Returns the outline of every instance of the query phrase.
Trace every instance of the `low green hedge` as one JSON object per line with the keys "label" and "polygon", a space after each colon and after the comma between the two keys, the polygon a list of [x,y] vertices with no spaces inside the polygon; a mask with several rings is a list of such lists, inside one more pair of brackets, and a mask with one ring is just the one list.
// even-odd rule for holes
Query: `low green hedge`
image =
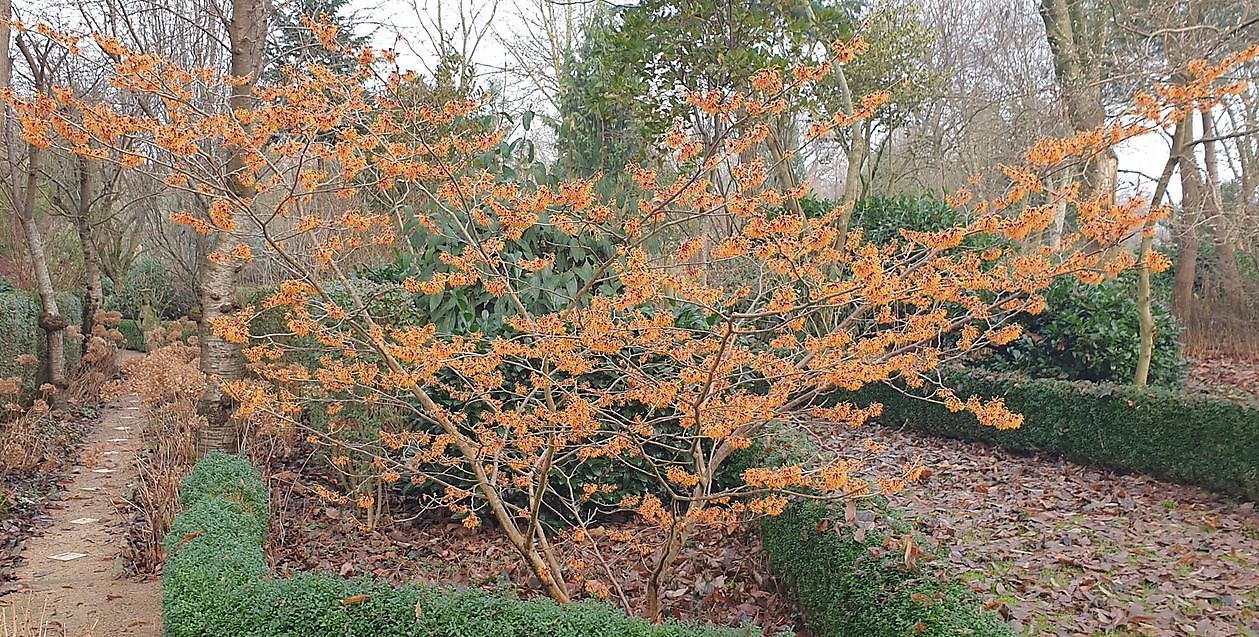
{"label": "low green hedge", "polygon": [[270,576],[264,551],[267,521],[265,488],[256,470],[245,459],[213,452],[197,464],[182,486],[184,509],[164,542],[169,557],[164,573],[163,598],[165,633],[168,637],[216,636],[301,637],[325,636],[380,637],[528,637],[553,636],[729,637],[758,634],[754,629],[713,629],[673,623],[654,625],[642,619],[631,618],[606,605],[588,602],[559,605],[548,600],[519,601],[474,590],[458,591],[418,586],[396,588],[372,579],[346,580],[316,573],[281,580]]}
{"label": "low green hedge", "polygon": [[[1011,637],[1014,632],[994,614],[980,609],[971,591],[962,583],[948,580],[945,575],[927,565],[911,569],[904,564],[903,552],[883,548],[888,531],[895,529],[907,534],[907,527],[890,522],[885,530],[871,529],[858,540],[854,529],[831,523],[833,516],[824,503],[802,502],[791,505],[783,514],[763,520],[759,533],[775,574],[788,586],[805,615],[808,629],[818,637],[900,637],[914,635],[937,637],[968,635],[974,637]],[[876,514],[886,520],[886,511]]]}
{"label": "low green hedge", "polygon": [[[930,563],[905,565],[903,550],[888,550],[884,543],[891,537],[913,537],[920,547],[926,544],[908,519],[888,507],[883,498],[865,499],[858,517],[862,532],[846,524],[846,514],[823,501],[807,500],[794,502],[780,515],[761,520],[758,531],[775,575],[786,585],[804,615],[807,627],[815,637],[899,637],[911,635],[943,636],[1010,637],[1014,633],[992,613],[981,610],[975,595],[962,583],[950,580]],[[770,446],[752,450],[731,459],[736,464],[752,461],[776,465],[819,453],[805,436],[786,428],[774,435]]]}
{"label": "low green hedge", "polygon": [[983,426],[968,412],[952,413],[939,404],[916,399],[884,385],[869,386],[858,393],[856,403],[883,402],[884,419],[926,433],[993,444],[1015,452],[1040,452],[1060,455],[1081,464],[1144,474],[1253,500],[1259,500],[1259,407],[1205,394],[1192,394],[1166,389],[1031,378],[954,369],[945,375],[945,385],[955,389],[958,396],[1004,397],[1008,408],[1025,416],[1021,428],[1003,431]]}

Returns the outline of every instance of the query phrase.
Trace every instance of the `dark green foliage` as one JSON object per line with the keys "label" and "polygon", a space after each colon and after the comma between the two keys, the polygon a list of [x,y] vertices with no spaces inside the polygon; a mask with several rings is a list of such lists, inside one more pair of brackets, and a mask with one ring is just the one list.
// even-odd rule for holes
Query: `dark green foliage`
{"label": "dark green foliage", "polygon": [[0,293],[5,293],[14,291],[16,288],[12,280],[7,277],[0,276]]}
{"label": "dark green foliage", "polygon": [[38,326],[40,307],[38,299],[24,291],[0,292],[0,333],[5,335],[0,341],[0,378],[19,377],[23,379],[21,392],[23,397],[29,396],[38,385],[38,365],[19,365],[15,359],[24,354],[37,355],[39,344],[43,338],[43,333]]}
{"label": "dark green foliage", "polygon": [[196,301],[194,293],[179,281],[178,277],[157,258],[144,254],[135,260],[127,271],[122,286],[107,285],[106,309],[119,311],[124,318],[139,319],[142,307],[147,303],[160,318],[173,319],[187,315]]}
{"label": "dark green foliage", "polygon": [[881,244],[894,239],[902,239],[900,230],[932,231],[967,225],[967,221],[962,212],[939,200],[923,197],[901,196],[874,196],[859,200],[854,206],[851,226],[863,228],[867,240]]}
{"label": "dark green foliage", "polygon": [[[895,240],[903,240],[900,230],[932,231],[965,226],[968,222],[963,212],[933,198],[900,195],[896,196],[872,196],[859,200],[854,204],[850,227],[862,229],[866,240],[880,244]],[[839,201],[809,195],[799,201],[805,216],[816,217],[832,210],[840,205]]]}
{"label": "dark green foliage", "polygon": [[[399,284],[357,278],[350,281],[365,303],[375,321],[384,326],[421,324],[424,315],[414,302],[415,295],[405,292]],[[329,353],[329,349],[321,345],[312,336],[300,337],[293,335],[287,324],[286,307],[278,307],[259,311],[250,323],[250,335],[255,338],[268,340],[292,350],[285,359],[311,369],[318,365],[319,356]],[[325,281],[320,284],[335,303],[347,308],[354,306],[350,294],[339,281]],[[258,308],[262,307],[267,297],[274,293],[274,288],[257,289],[246,295],[245,304]]]}
{"label": "dark green foliage", "polygon": [[[1058,279],[1046,292],[1047,310],[1038,315],[1021,315],[1015,319],[1026,327],[1026,333],[1012,344],[996,349],[983,365],[997,371],[1014,371],[1045,377],[1103,382],[1130,382],[1134,375],[1139,346],[1138,314],[1134,296],[1135,286],[1134,273],[1097,285],[1087,285],[1073,278]],[[930,231],[967,225],[963,213],[942,202],[929,198],[874,196],[855,203],[851,224],[864,230],[866,240],[878,243],[901,239],[900,229]],[[1180,329],[1168,308],[1166,299],[1156,299],[1152,307],[1156,325],[1154,355],[1150,371],[1150,383],[1175,386],[1183,383],[1186,367],[1179,340]],[[815,217],[835,207],[838,202],[810,197],[800,201],[805,213]],[[980,241],[992,241],[976,237],[965,242],[963,247],[981,247]]]}
{"label": "dark green foliage", "polygon": [[146,348],[144,335],[137,320],[132,319],[122,319],[117,327],[124,339],[126,348],[130,350],[144,352]]}
{"label": "dark green foliage", "polygon": [[[536,272],[520,276],[516,284],[516,291],[521,301],[533,316],[540,316],[567,308],[574,297],[595,275],[596,269],[616,253],[609,241],[592,239],[588,236],[572,237],[550,226],[538,225],[527,229],[519,239],[509,241],[501,253],[507,268],[514,268],[522,260],[554,256],[554,263]],[[497,334],[503,332],[506,318],[519,314],[508,295],[491,295],[481,283],[429,296],[415,296],[416,301],[407,301],[423,319],[434,324],[440,332],[459,334],[474,332]],[[449,228],[436,233],[418,226],[407,229],[414,254],[399,254],[394,264],[364,270],[361,275],[377,284],[399,284],[409,276],[421,281],[430,280],[436,272],[449,272],[451,268],[440,261],[439,255],[460,249],[458,241],[449,239],[458,229]],[[614,279],[598,288],[601,293],[611,293]]]}
{"label": "dark green foliage", "polygon": [[255,468],[244,459],[219,452],[211,452],[199,461],[181,485],[181,503],[187,507],[197,500],[221,496],[239,503],[243,511],[265,518],[268,505],[268,493]]}
{"label": "dark green foliage", "polygon": [[[634,132],[648,140],[669,127],[675,117],[690,118],[694,109],[686,102],[684,90],[748,90],[751,75],[767,67],[781,68],[817,59],[815,43],[849,39],[853,23],[850,10],[856,3],[837,0],[813,0],[809,11],[799,2],[725,2],[718,0],[648,0],[616,6],[615,19],[606,29],[599,55],[602,73],[586,91],[602,103],[619,103],[642,129]],[[823,80],[806,104],[801,99],[792,104],[791,109],[818,108],[834,98],[834,85]]]}
{"label": "dark green foliage", "polygon": [[206,588],[219,599],[213,609],[199,608],[208,623],[173,627],[167,623],[169,637],[224,635],[270,637],[346,636],[367,637],[535,637],[541,635],[563,637],[678,637],[758,634],[755,630],[707,629],[677,624],[653,625],[645,620],[627,617],[605,605],[586,602],[559,605],[547,600],[520,601],[473,590],[460,592],[412,586],[394,588],[382,582],[364,579],[348,581],[324,575],[304,575],[273,582],[249,579],[244,568]]}
{"label": "dark green foliage", "polygon": [[266,490],[256,470],[245,459],[214,452],[200,462],[183,484],[182,496],[186,509],[175,521],[165,543],[169,558],[164,574],[163,607],[166,636],[296,637],[335,636],[372,637],[537,637],[541,636],[582,637],[715,637],[760,634],[754,629],[717,629],[670,623],[655,625],[641,619],[629,618],[609,606],[588,602],[559,605],[547,600],[520,601],[473,590],[457,591],[416,586],[396,588],[372,579],[345,580],[325,575],[313,574],[278,580],[269,576],[263,545],[266,532]]}
{"label": "dark green foliage", "polygon": [[[294,0],[277,4],[265,49],[267,58],[263,76],[264,83],[282,81],[285,67],[300,67],[313,64],[322,66],[339,75],[351,74],[357,70],[356,51],[362,47],[370,44],[370,39],[355,32],[355,25],[363,22],[364,18],[351,11],[347,12],[349,0]],[[321,44],[316,36],[302,21],[303,16],[320,21],[327,21],[337,26],[337,42],[345,50],[331,50]]]}
{"label": "dark green foliage", "polygon": [[880,402],[884,404],[884,421],[900,423],[927,433],[994,444],[1013,451],[1059,454],[1075,462],[1127,472],[1136,472],[1254,500],[1259,499],[1259,407],[1209,395],[1184,393],[1165,389],[1042,379],[960,370],[945,374],[945,385],[956,389],[958,396],[1005,397],[1007,407],[1026,418],[1019,429],[1001,431],[980,425],[970,413],[951,413],[942,406],[913,398],[885,385],[869,386],[858,393],[856,403]]}
{"label": "dark green foliage", "polygon": [[[1023,372],[1031,376],[1100,382],[1129,383],[1134,376],[1140,343],[1138,311],[1134,296],[1136,282],[1131,274],[1096,285],[1089,285],[1072,278],[1059,279],[1046,291],[1047,309],[1037,316],[1021,315],[1015,319],[1025,327],[1025,335],[1003,348],[997,348],[984,365],[997,371]],[[1187,365],[1181,354],[1180,328],[1164,302],[1156,300],[1151,304],[1155,323],[1155,341],[1149,376],[1150,384],[1177,386],[1183,383]]]}
{"label": "dark green foliage", "polygon": [[[36,356],[41,362],[46,359],[47,343],[45,335],[38,322],[41,311],[40,298],[33,292],[25,290],[0,292],[0,340],[0,378],[17,376],[23,378],[22,398],[30,397],[40,382],[40,365],[17,365],[16,358],[24,354]],[[58,293],[57,298],[59,309],[70,325],[80,325],[82,321],[82,304],[78,297],[69,293]],[[81,354],[79,340],[67,337],[65,341],[65,350],[67,371],[77,363]]]}
{"label": "dark green foliage", "polygon": [[587,177],[601,171],[620,176],[624,166],[641,158],[646,145],[642,130],[645,125],[634,116],[631,105],[623,96],[629,90],[623,70],[612,64],[614,53],[610,48],[609,36],[615,22],[601,3],[583,25],[581,44],[576,50],[568,52],[560,70],[559,115],[554,123],[559,153],[556,166],[565,173],[578,177]]}
{"label": "dark green foliage", "polygon": [[806,617],[807,626],[817,637],[896,637],[917,635],[936,636],[1013,636],[1013,632],[993,614],[980,610],[968,589],[960,583],[948,581],[929,564],[907,569],[901,552],[885,549],[884,540],[889,533],[901,536],[908,532],[902,526],[889,522],[884,530],[871,529],[858,541],[854,528],[842,526],[843,514],[833,515],[823,503],[794,503],[782,514],[762,521],[759,533],[776,575],[788,585]]}

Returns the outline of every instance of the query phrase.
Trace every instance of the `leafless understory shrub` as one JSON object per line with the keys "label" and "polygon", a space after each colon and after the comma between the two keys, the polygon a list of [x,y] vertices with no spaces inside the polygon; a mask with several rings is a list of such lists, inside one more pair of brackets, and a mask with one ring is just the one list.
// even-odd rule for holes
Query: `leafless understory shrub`
{"label": "leafless understory shrub", "polygon": [[1179,317],[1183,323],[1184,331],[1182,337],[1187,355],[1197,357],[1209,357],[1217,355],[1247,359],[1259,358],[1259,302],[1252,297],[1234,297],[1215,286],[1207,285],[1202,289],[1196,302],[1190,305],[1186,316]]}

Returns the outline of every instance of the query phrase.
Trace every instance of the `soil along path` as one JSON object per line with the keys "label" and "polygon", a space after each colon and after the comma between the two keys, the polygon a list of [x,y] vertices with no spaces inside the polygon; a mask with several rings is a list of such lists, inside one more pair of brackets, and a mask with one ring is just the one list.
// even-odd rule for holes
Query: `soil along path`
{"label": "soil along path", "polygon": [[83,456],[91,466],[78,465],[62,508],[48,512],[55,523],[40,536],[27,540],[23,553],[26,563],[15,570],[18,591],[0,599],[0,605],[7,605],[7,615],[23,614],[30,605],[35,616],[43,615],[51,635],[71,637],[158,636],[162,633],[161,610],[161,582],[157,577],[141,582],[122,575],[121,553],[127,537],[127,523],[120,511],[126,508],[121,498],[129,497],[137,476],[135,458],[141,447],[143,421],[137,396],[127,394],[102,409],[102,418],[87,435]]}

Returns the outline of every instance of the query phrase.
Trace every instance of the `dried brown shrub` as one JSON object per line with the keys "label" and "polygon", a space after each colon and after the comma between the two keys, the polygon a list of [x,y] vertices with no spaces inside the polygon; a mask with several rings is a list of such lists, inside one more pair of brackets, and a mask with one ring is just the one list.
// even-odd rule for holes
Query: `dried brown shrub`
{"label": "dried brown shrub", "polygon": [[88,340],[86,351],[80,361],[72,370],[68,378],[67,399],[71,405],[93,405],[102,402],[102,391],[108,381],[118,374],[117,351],[115,344],[99,336],[91,336]]}
{"label": "dried brown shrub", "polygon": [[137,459],[138,479],[132,503],[137,512],[139,524],[133,526],[126,556],[129,568],[136,572],[157,572],[166,558],[161,543],[179,509],[179,484],[196,460],[196,442],[207,421],[197,413],[196,402],[205,388],[205,378],[199,368],[199,351],[196,347],[178,340],[125,365],[127,377],[125,388],[139,395],[145,420],[143,432],[144,449]]}
{"label": "dried brown shrub", "polygon": [[12,597],[0,602],[0,637],[90,637],[94,634],[95,624],[82,633],[70,633],[56,617],[58,614],[55,602],[51,602],[47,594],[38,595],[43,599],[37,599],[37,593],[28,593],[18,600]]}
{"label": "dried brown shrub", "polygon": [[36,399],[30,408],[24,410],[14,402],[7,403],[3,409],[12,417],[0,423],[0,474],[26,473],[35,470],[49,470],[56,466],[66,450],[74,446],[82,437],[84,430],[74,422],[63,418],[51,409],[46,399],[54,391],[50,385],[44,385],[40,390],[43,397]]}
{"label": "dried brown shrub", "polygon": [[165,327],[147,332],[145,342],[147,351],[154,351],[168,345],[180,344],[185,345],[196,345],[197,326],[195,322],[185,317],[169,322]]}
{"label": "dried brown shrub", "polygon": [[1179,317],[1184,327],[1182,337],[1187,355],[1197,358],[1220,356],[1251,358],[1259,356],[1259,301],[1252,297],[1237,298],[1229,295],[1215,286],[1207,285],[1190,305],[1186,316]]}

